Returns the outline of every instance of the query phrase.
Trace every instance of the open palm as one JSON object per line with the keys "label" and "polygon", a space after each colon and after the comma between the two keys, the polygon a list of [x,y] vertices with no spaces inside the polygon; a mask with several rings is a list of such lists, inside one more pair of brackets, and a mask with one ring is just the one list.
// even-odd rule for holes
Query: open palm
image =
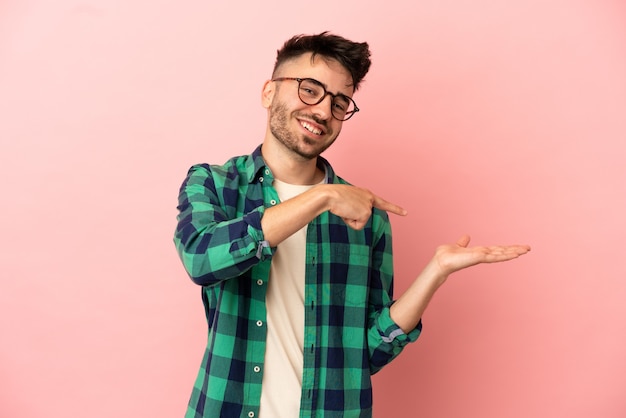
{"label": "open palm", "polygon": [[464,235],[454,244],[448,244],[439,246],[436,251],[434,259],[445,274],[448,275],[462,269],[482,263],[493,263],[507,261],[518,257],[530,251],[530,247],[526,245],[484,246],[468,247],[470,240],[469,235]]}

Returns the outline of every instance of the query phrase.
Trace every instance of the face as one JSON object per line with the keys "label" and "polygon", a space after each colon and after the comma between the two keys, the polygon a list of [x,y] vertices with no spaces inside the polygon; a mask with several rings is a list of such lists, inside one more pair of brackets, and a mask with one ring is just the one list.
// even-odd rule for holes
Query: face
{"label": "face", "polygon": [[[297,158],[307,160],[314,159],[330,146],[341,132],[342,122],[333,117],[331,111],[331,96],[326,96],[322,102],[316,105],[307,105],[298,98],[298,82],[291,80],[267,82],[264,91],[264,105],[269,109],[269,131],[272,139]],[[341,93],[353,97],[352,79],[348,71],[334,60],[328,60],[318,56],[315,60],[311,62],[311,54],[306,54],[287,62],[279,68],[274,77],[288,77],[311,78],[318,80],[324,85],[327,91],[334,94]]]}

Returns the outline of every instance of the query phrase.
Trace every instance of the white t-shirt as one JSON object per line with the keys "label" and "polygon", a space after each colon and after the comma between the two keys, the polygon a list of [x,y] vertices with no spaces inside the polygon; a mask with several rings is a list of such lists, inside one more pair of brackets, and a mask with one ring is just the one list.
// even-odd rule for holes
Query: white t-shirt
{"label": "white t-shirt", "polygon": [[[267,322],[267,337],[260,411],[260,418],[291,418],[299,416],[300,406],[303,364],[305,262],[307,226],[305,226],[278,245],[272,260],[266,298]],[[282,202],[308,190],[315,185],[292,185],[274,179],[273,184]]]}

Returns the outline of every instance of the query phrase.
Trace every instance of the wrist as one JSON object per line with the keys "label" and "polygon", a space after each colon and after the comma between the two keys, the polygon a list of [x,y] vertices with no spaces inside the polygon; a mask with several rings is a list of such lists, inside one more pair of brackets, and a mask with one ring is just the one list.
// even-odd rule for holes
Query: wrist
{"label": "wrist", "polygon": [[327,184],[323,184],[315,187],[311,192],[317,193],[319,207],[321,208],[320,213],[327,211],[332,211],[333,207],[333,203],[336,199],[335,195],[335,191],[333,185]]}
{"label": "wrist", "polygon": [[442,267],[434,256],[426,266],[424,270],[424,279],[436,288],[442,285],[447,279],[450,273]]}

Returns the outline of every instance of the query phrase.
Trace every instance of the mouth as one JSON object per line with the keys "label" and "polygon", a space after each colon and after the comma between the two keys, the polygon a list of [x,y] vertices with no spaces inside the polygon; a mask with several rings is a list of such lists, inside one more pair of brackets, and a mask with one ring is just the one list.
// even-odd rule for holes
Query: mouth
{"label": "mouth", "polygon": [[299,120],[300,125],[306,130],[315,135],[321,135],[325,132],[321,128],[311,123],[304,120]]}

